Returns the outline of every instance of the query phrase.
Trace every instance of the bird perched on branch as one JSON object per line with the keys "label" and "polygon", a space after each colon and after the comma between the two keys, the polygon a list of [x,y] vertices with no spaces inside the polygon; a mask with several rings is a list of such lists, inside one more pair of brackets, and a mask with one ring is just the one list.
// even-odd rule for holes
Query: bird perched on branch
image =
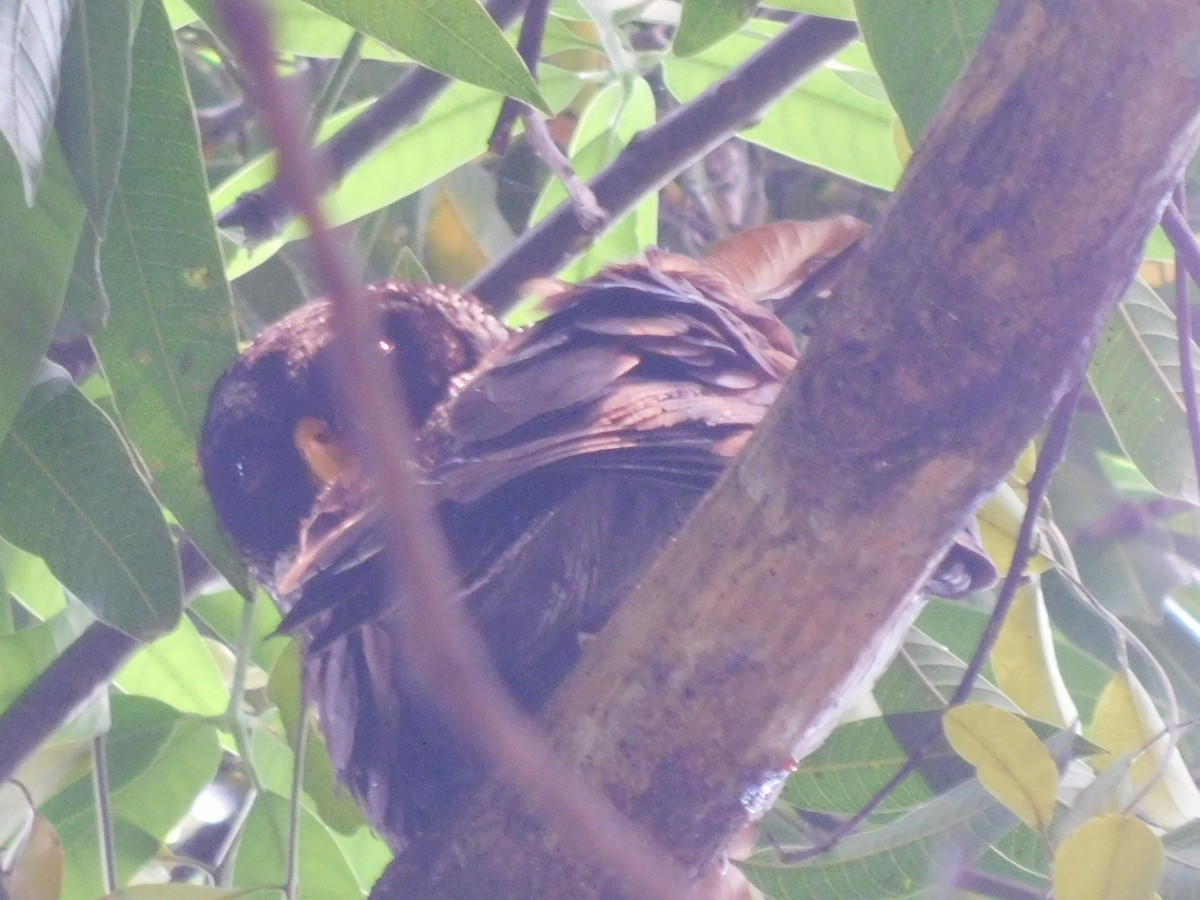
{"label": "bird perched on branch", "polygon": [[[792,335],[761,301],[787,293],[862,234],[862,225],[845,217],[817,223],[782,223],[734,236],[700,261],[651,250],[643,262],[611,266],[581,284],[560,288],[544,302],[546,318],[512,333],[471,297],[443,287],[385,282],[364,292],[381,310],[384,336],[379,346],[408,392],[423,480],[430,484],[461,581],[460,594],[491,652],[496,670],[525,709],[536,711],[579,658],[584,637],[598,630],[759,423],[798,358]],[[205,482],[228,538],[285,612],[281,630],[299,634],[304,646],[303,672],[339,776],[396,852],[454,805],[455,798],[479,780],[481,767],[409,682],[397,653],[399,617],[384,586],[383,541],[370,485],[354,459],[355,427],[337,403],[329,303],[316,300],[264,331],[220,379],[211,396],[200,452]],[[964,593],[992,580],[995,569],[965,531],[928,586],[942,595]]]}

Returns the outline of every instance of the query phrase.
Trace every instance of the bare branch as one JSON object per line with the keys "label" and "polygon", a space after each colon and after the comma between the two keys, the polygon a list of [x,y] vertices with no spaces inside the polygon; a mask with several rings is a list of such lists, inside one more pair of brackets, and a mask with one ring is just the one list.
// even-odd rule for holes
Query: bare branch
{"label": "bare branch", "polygon": [[592,192],[579,178],[571,166],[570,162],[555,143],[546,123],[537,112],[526,107],[521,112],[531,147],[559,180],[566,190],[578,221],[583,229],[590,233],[598,231],[607,218]]}
{"label": "bare branch", "polygon": [[1193,280],[1200,281],[1200,245],[1187,225],[1185,213],[1185,195],[1181,185],[1175,190],[1173,202],[1164,210],[1162,224],[1174,246],[1176,259],[1175,305],[1181,390],[1185,406],[1189,438],[1197,478],[1200,479],[1200,412],[1197,407],[1195,370],[1193,355],[1193,331],[1190,300],[1188,293],[1189,274]]}
{"label": "bare branch", "polygon": [[[551,0],[529,0],[521,27],[516,49],[531,74],[536,78]],[[495,126],[488,142],[489,151],[499,156],[507,152],[513,125],[526,105],[511,97],[506,97],[499,112]]]}

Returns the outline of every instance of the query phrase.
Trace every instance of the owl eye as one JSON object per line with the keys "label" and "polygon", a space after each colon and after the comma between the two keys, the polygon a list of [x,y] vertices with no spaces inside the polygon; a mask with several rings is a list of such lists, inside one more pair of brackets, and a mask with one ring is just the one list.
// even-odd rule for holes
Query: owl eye
{"label": "owl eye", "polygon": [[245,454],[238,457],[234,465],[238,484],[242,491],[248,493],[257,491],[263,484],[267,475],[267,467],[259,456],[252,454]]}

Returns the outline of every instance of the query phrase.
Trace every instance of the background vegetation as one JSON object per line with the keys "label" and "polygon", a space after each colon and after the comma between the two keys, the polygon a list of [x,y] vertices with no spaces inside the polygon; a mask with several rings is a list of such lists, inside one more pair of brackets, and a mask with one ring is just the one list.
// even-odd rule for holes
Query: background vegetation
{"label": "background vegetation", "polygon": [[[0,836],[12,896],[92,898],[133,882],[187,881],[196,897],[285,885],[294,861],[305,898],[364,895],[389,857],[334,785],[329,759],[311,731],[301,793],[293,792],[291,739],[299,717],[296,648],[271,634],[279,616],[254,590],[218,533],[195,466],[195,440],[210,386],[244,339],[313,292],[303,233],[285,205],[267,186],[273,166],[208,3],[177,0],[7,0],[0,16],[0,460],[0,765],[13,782],[0,789]],[[911,772],[846,836],[837,825],[863,811],[941,718],[986,627],[993,597],[964,604],[933,600],[874,693],[788,781],[745,872],[767,896],[912,896],[949,881],[989,896],[1129,896],[1199,893],[1194,719],[1200,714],[1197,477],[1182,381],[1172,246],[1156,233],[1142,274],[1107,327],[1038,528],[1037,552],[968,706],[957,708]],[[567,198],[520,130],[505,153],[485,152],[506,93],[542,110],[579,175],[640,174],[623,149],[758,53],[769,53],[797,14],[816,13],[859,23],[802,81],[803,58],[779,57],[780,86],[762,112],[732,110],[729,141],[703,130],[720,117],[698,115],[687,168],[639,184],[640,196],[587,251],[556,272],[572,280],[654,243],[693,253],[720,236],[770,219],[850,212],[872,220],[901,176],[909,152],[990,20],[991,4],[961,0],[918,5],[875,0],[786,0],[763,7],[724,0],[614,4],[569,0],[551,4],[535,83],[499,29],[469,0],[435,5],[273,0],[281,69],[305,89],[319,142],[346,128],[335,162],[352,162],[327,202],[332,218],[352,231],[365,276],[473,283],[491,305],[528,317],[503,270],[515,257],[541,276],[559,257],[514,241]],[[980,513],[986,539],[998,562],[1011,558],[1037,451],[1036,447]],[[363,126],[363,113],[402,83],[398,129]],[[772,845],[819,848],[833,840],[833,851],[782,862]],[[1103,885],[1088,883],[1104,855],[1116,860]],[[299,851],[289,837],[292,805],[299,804]],[[431,79],[418,62],[451,76]]]}

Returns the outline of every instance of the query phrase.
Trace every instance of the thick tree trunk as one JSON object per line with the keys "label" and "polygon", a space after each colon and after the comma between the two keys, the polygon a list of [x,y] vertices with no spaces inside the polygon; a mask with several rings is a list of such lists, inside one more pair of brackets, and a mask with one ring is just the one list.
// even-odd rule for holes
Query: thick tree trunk
{"label": "thick tree trunk", "polygon": [[[998,483],[1086,362],[1098,330],[1128,283],[1168,192],[1200,138],[1200,6],[1192,0],[1002,2],[989,34],[931,128],[883,222],[863,246],[800,369],[755,439],[590,649],[547,713],[555,746],[693,871],[705,869],[763,788],[824,739],[843,709],[886,665],[920,606],[913,594],[968,512]],[[397,859],[375,892],[382,897],[600,897],[617,893],[620,878],[593,870],[557,846],[502,784],[478,791],[430,857]]]}

